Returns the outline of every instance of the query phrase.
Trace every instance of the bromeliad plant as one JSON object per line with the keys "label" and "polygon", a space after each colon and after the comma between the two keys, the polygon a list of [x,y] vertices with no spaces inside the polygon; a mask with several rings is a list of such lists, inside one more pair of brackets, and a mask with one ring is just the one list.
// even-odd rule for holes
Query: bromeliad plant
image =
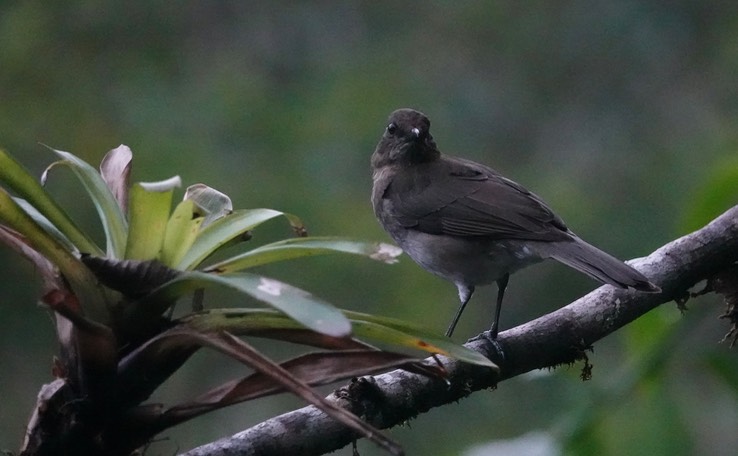
{"label": "bromeliad plant", "polygon": [[[56,379],[42,388],[20,452],[27,455],[129,455],[166,428],[225,406],[284,391],[292,392],[396,455],[402,452],[398,445],[350,413],[325,400],[312,386],[397,367],[442,377],[442,370],[405,354],[378,349],[364,341],[371,340],[447,355],[493,368],[497,367],[479,354],[415,326],[382,317],[342,311],[298,288],[245,270],[264,264],[307,256],[340,252],[361,255],[391,264],[401,252],[391,245],[325,237],[307,237],[303,224],[297,216],[269,209],[234,210],[229,197],[200,183],[187,188],[182,201],[171,210],[175,190],[180,184],[179,176],[156,183],[130,183],[132,151],[123,145],[106,154],[99,171],[70,153],[51,149],[59,159],[46,169],[40,183],[7,154],[0,150],[0,240],[34,263],[43,279],[43,301],[54,314],[61,351],[53,369]],[[247,365],[255,372],[175,405],[144,404],[151,394],[201,347],[209,347]],[[42,186],[52,168],[69,167],[93,200],[105,233],[106,243],[104,250],[82,231]],[[284,217],[299,236],[244,251],[225,259],[213,260],[213,253],[248,240],[253,229],[274,218]],[[290,341],[322,349],[278,364],[241,339],[242,335]],[[204,308],[204,288],[227,287],[267,305],[259,308]],[[192,296],[192,311],[174,319],[170,309],[185,296]]]}

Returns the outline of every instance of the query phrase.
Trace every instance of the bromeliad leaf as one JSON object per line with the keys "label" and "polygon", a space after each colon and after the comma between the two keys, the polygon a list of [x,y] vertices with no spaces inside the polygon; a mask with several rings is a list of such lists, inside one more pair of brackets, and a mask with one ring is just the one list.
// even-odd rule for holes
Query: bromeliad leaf
{"label": "bromeliad leaf", "polygon": [[224,245],[266,221],[281,216],[286,217],[295,230],[304,230],[302,222],[294,215],[270,209],[253,209],[236,211],[215,221],[201,230],[192,246],[176,267],[177,269],[190,270],[196,267],[209,256]]}
{"label": "bromeliad leaf", "polygon": [[[42,177],[44,183],[51,168],[57,165],[65,165],[71,169],[86,189],[98,212],[107,238],[107,252],[110,257],[122,259],[125,251],[127,238],[127,222],[114,196],[99,173],[91,166],[71,153],[48,148],[63,160],[54,163],[47,168]],[[56,219],[48,218],[56,224]],[[77,242],[70,237],[75,243]]]}
{"label": "bromeliad leaf", "polygon": [[27,212],[22,209],[4,189],[0,188],[0,222],[24,236],[29,246],[41,254],[58,267],[64,277],[70,284],[82,306],[86,316],[102,323],[107,323],[109,319],[109,313],[105,304],[105,300],[94,276],[67,248],[39,225]]}
{"label": "bromeliad leaf", "polygon": [[0,149],[0,182],[15,192],[21,198],[25,200],[47,219],[79,249],[85,252],[96,254],[102,254],[101,249],[84,233],[76,225],[48,194],[35,177],[31,176],[22,166],[4,151]]}
{"label": "bromeliad leaf", "polygon": [[137,299],[177,277],[182,273],[167,267],[157,260],[142,261],[138,260],[120,260],[84,255],[80,259],[95,275],[100,282],[109,288],[117,291],[130,298]]}
{"label": "bromeliad leaf", "polygon": [[[323,385],[354,377],[372,374],[419,361],[408,355],[376,350],[364,349],[334,352],[309,353],[281,363],[282,368],[301,381],[311,386]],[[245,378],[226,383],[204,394],[191,402],[179,405],[166,410],[162,417],[169,426],[224,407],[284,391],[284,387],[274,381],[270,376],[257,372]]]}
{"label": "bromeliad leaf", "polygon": [[131,187],[129,212],[130,222],[128,240],[125,256],[126,259],[143,260],[158,259],[160,256],[168,220],[169,220],[174,188],[181,185],[180,177],[176,176],[167,180],[153,183],[136,183]]}
{"label": "bromeliad leaf", "polygon": [[226,331],[239,336],[252,336],[279,340],[326,349],[339,350],[372,348],[369,345],[356,339],[344,337],[337,338],[306,329],[305,327],[283,313],[273,309],[263,308],[217,308],[187,315],[175,321],[177,327],[184,327],[202,332]]}
{"label": "bromeliad leaf", "polygon": [[74,270],[83,266],[65,246],[58,242],[51,234],[47,232],[25,211],[19,205],[4,189],[0,188],[0,222],[21,234],[28,240],[29,245],[59,267],[63,274],[69,273],[75,277]]}
{"label": "bromeliad leaf", "polygon": [[262,355],[248,344],[240,339],[225,332],[222,339],[212,340],[210,346],[252,367],[256,370],[270,377],[277,382],[281,383],[284,388],[312,404],[331,417],[375,443],[393,455],[403,455],[404,453],[400,446],[377,429],[365,422],[355,415],[342,408],[337,404],[328,400],[301,380],[289,374],[287,370]]}
{"label": "bromeliad leaf", "polygon": [[80,313],[80,307],[76,295],[65,290],[55,289],[44,295],[42,299],[53,311],[62,316],[73,325],[73,346],[65,348],[74,350],[76,355],[75,365],[66,367],[77,371],[69,374],[71,378],[77,379],[79,386],[87,399],[93,401],[104,401],[108,404],[112,399],[110,393],[111,388],[115,383],[114,377],[117,369],[118,351],[117,340],[110,327],[99,323],[86,317]]}
{"label": "bromeliad leaf", "polygon": [[0,242],[6,245],[20,255],[24,257],[34,265],[36,271],[40,276],[43,281],[45,291],[49,291],[54,289],[63,288],[64,286],[56,268],[48,259],[32,247],[27,239],[19,233],[5,226],[0,225]]}
{"label": "bromeliad leaf", "polygon": [[109,151],[103,159],[100,165],[100,174],[115,198],[119,205],[123,214],[126,214],[128,209],[128,200],[129,184],[132,162],[132,150],[127,146],[121,145],[116,148]]}
{"label": "bromeliad leaf", "polygon": [[334,337],[345,337],[351,333],[351,325],[347,318],[335,307],[305,291],[279,281],[261,276],[247,273],[241,273],[223,276],[193,271],[185,273],[157,289],[143,299],[142,306],[161,313],[178,298],[195,290],[215,286],[230,288],[246,294],[277,309],[309,329]]}
{"label": "bromeliad leaf", "polygon": [[168,222],[166,228],[161,253],[161,261],[168,266],[173,266],[177,265],[191,247],[195,240],[201,227],[206,219],[205,217],[199,215],[193,202],[189,200],[185,200],[178,204]]}
{"label": "bromeliad leaf", "polygon": [[403,251],[399,248],[388,244],[372,242],[364,242],[335,237],[307,237],[303,238],[295,238],[277,242],[254,249],[207,267],[205,270],[220,273],[229,273],[269,263],[303,257],[336,253],[347,253],[360,255],[388,263],[395,263],[397,258]]}
{"label": "bromeliad leaf", "polygon": [[[282,366],[268,359],[244,341],[226,332],[210,333],[201,333],[196,331],[179,329],[181,330],[164,333],[160,336],[175,337],[179,339],[178,343],[195,344],[214,349],[252,368],[286,390],[314,405],[328,415],[384,448],[392,454],[397,455],[403,454],[402,449],[394,442],[383,434],[377,429],[366,423],[351,413],[325,398],[301,379],[291,373]],[[162,414],[149,414],[137,415],[136,426],[129,427],[144,430],[150,429],[156,432],[174,423],[162,423]]]}
{"label": "bromeliad leaf", "polygon": [[214,221],[232,213],[233,209],[232,201],[227,195],[204,184],[199,183],[188,187],[185,193],[184,200],[192,201],[195,205],[206,218],[202,226],[206,226]]}
{"label": "bromeliad leaf", "polygon": [[354,333],[357,337],[413,348],[433,353],[437,353],[470,363],[489,367],[498,371],[498,366],[478,352],[453,342],[449,339],[420,326],[396,319],[350,311],[344,311],[345,315],[351,320]]}
{"label": "bromeliad leaf", "polygon": [[24,200],[19,198],[12,198],[22,209],[26,211],[31,218],[71,252],[79,253],[77,247],[52,223],[34,207]]}
{"label": "bromeliad leaf", "polygon": [[175,322],[172,328],[147,342],[129,354],[119,363],[120,387],[126,390],[120,395],[133,399],[132,405],[148,398],[156,388],[179,369],[186,360],[200,348],[200,344],[193,344],[191,339],[180,336],[189,332],[206,333],[216,333],[226,331],[235,335],[263,337],[331,350],[365,350],[373,347],[354,339],[345,337],[339,338],[330,337],[307,329],[284,314],[273,309],[256,308],[252,309],[215,309],[185,316]]}
{"label": "bromeliad leaf", "polygon": [[[180,320],[177,324],[201,331],[225,331],[238,335],[280,339],[323,348],[342,349],[353,349],[367,347],[365,343],[355,339],[351,341],[325,339],[317,334],[304,334],[303,329],[283,314],[271,309],[211,309],[205,312],[190,315]],[[496,365],[479,353],[431,331],[426,328],[389,318],[348,311],[343,311],[344,315],[348,318],[352,325],[354,336],[364,340],[409,348],[435,354],[440,354],[466,362],[497,369]]]}

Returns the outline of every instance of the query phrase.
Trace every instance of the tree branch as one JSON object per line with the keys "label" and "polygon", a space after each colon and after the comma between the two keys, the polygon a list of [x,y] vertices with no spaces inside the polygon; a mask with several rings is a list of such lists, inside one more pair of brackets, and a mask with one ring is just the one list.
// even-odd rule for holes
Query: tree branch
{"label": "tree branch", "polygon": [[[738,205],[729,210],[702,229],[674,241],[660,248],[647,257],[629,262],[664,290],[659,294],[649,294],[603,286],[561,309],[499,334],[498,343],[504,354],[503,358],[494,344],[481,335],[469,341],[466,345],[487,355],[501,367],[498,376],[489,369],[440,357],[448,373],[448,384],[441,380],[398,370],[366,379],[355,380],[328,396],[379,428],[388,428],[435,407],[457,401],[475,391],[495,386],[498,382],[532,370],[550,367],[586,358],[585,352],[594,343],[661,304],[675,300],[683,302],[689,297],[688,290],[697,283],[731,267],[738,261]],[[186,452],[183,456],[270,455],[319,455],[344,447],[357,437],[352,432],[313,407],[309,406],[270,419],[242,432]]]}

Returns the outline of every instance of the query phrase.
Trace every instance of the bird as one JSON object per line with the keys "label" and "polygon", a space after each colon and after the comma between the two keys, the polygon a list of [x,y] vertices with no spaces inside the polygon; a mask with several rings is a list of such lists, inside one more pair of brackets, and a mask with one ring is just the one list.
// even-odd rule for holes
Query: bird
{"label": "bird", "polygon": [[561,218],[537,195],[485,165],[441,153],[430,132],[430,121],[426,115],[414,109],[402,108],[391,113],[386,127],[371,157],[373,184],[371,200],[375,216],[392,239],[422,268],[453,283],[457,287],[460,304],[446,332],[450,338],[476,287],[496,283],[498,290],[494,316],[487,336],[495,341],[498,335],[500,312],[510,274],[550,257],[605,284],[647,292],[659,292],[660,288],[638,271],[607,253],[591,245],[572,232]]}

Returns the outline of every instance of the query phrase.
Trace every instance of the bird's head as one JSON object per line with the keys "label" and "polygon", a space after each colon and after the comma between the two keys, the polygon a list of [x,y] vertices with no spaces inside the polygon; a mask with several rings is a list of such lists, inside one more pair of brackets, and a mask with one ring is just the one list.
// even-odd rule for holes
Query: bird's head
{"label": "bird's head", "polygon": [[387,126],[372,156],[372,168],[377,169],[390,165],[411,165],[431,161],[439,157],[440,153],[430,133],[430,121],[424,114],[415,110],[406,108],[394,111],[389,117]]}

